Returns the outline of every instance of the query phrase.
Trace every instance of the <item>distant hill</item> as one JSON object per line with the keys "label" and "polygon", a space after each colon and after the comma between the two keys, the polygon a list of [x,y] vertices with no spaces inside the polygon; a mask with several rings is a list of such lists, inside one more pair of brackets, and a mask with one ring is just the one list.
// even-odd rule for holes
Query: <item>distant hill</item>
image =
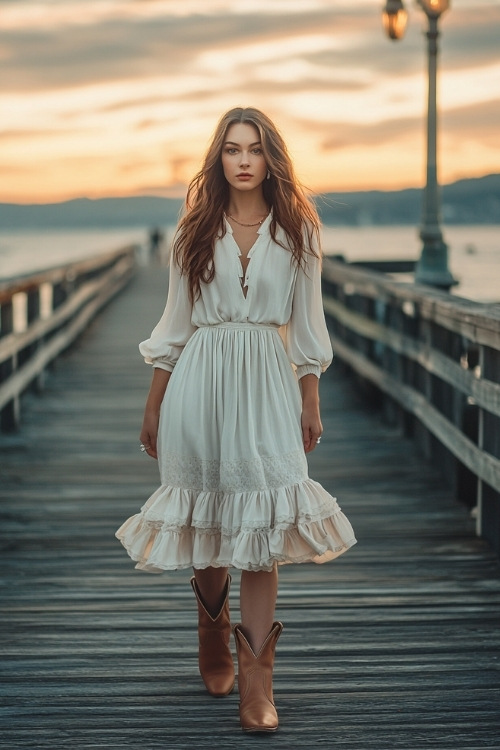
{"label": "distant hill", "polygon": [[[334,193],[328,193],[317,198],[317,204],[322,220],[325,224],[350,225],[382,225],[401,224],[418,225],[421,219],[422,203],[422,190],[413,188],[399,191],[377,191]],[[500,224],[500,174],[494,174],[483,177],[458,181],[441,187],[442,213],[442,220],[448,224]]]}
{"label": "distant hill", "polygon": [[59,203],[26,205],[6,203],[0,203],[0,229],[63,228],[106,228],[167,225],[176,223],[182,203],[181,199],[172,199],[153,196],[140,196],[136,197],[92,199],[82,198]]}
{"label": "distant hill", "polygon": [[[183,200],[150,196],[92,199],[83,198],[59,203],[26,205],[6,203],[0,203],[0,230],[86,228],[107,228],[141,226],[163,226],[176,223]],[[399,224],[419,225],[421,213],[422,190],[414,188],[398,191],[370,191],[335,193],[328,193],[315,197],[323,223],[333,225],[384,225]],[[493,174],[484,177],[457,181],[442,188],[442,214],[444,222],[450,224],[500,224],[500,174]]]}

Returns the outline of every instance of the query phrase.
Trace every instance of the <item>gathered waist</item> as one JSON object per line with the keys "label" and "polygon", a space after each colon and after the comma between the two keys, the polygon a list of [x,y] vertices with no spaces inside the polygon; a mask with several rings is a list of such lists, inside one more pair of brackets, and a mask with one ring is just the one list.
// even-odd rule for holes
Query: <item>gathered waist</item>
{"label": "gathered waist", "polygon": [[269,323],[267,324],[247,322],[248,321],[222,321],[217,323],[198,326],[198,330],[234,329],[237,330],[268,330],[277,331],[281,327],[278,325]]}

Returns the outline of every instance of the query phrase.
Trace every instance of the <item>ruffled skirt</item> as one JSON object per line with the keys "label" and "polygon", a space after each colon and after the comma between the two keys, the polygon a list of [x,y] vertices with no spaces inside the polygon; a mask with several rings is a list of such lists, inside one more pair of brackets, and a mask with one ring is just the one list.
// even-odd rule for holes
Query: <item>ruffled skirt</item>
{"label": "ruffled skirt", "polygon": [[352,527],[334,498],[319,484],[308,477],[307,463],[302,444],[300,391],[277,328],[272,326],[243,323],[224,323],[198,328],[182,352],[170,379],[161,410],[158,437],[158,448],[161,485],[137,514],[125,521],[116,534],[139,569],[154,572],[192,567],[199,568],[226,566],[249,570],[271,570],[274,564],[312,561],[320,563],[333,559],[356,543]]}

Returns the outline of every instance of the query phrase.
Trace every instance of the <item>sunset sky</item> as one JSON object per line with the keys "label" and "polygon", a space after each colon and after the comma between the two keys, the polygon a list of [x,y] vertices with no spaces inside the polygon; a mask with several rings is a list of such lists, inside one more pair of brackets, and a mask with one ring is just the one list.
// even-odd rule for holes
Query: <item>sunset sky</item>
{"label": "sunset sky", "polygon": [[[0,201],[47,202],[83,196],[94,197],[142,194],[182,195],[201,158],[219,115],[232,106],[251,105],[262,109],[274,119],[288,142],[301,180],[315,191],[399,188],[423,184],[426,87],[425,16],[412,0],[406,1],[410,23],[403,42],[387,40],[380,23],[383,0],[37,0],[2,0],[0,8]],[[441,21],[440,93],[440,182],[500,171],[500,0],[454,0]]]}

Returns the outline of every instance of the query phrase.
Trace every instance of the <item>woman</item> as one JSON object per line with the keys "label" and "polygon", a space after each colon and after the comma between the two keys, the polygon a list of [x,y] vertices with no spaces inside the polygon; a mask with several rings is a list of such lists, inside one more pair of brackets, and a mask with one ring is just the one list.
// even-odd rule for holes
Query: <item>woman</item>
{"label": "woman", "polygon": [[273,123],[259,110],[235,108],[226,113],[219,122],[200,171],[191,183],[171,254],[169,292],[164,314],[148,340],[140,343],[140,352],[154,368],[140,439],[142,449],[159,462],[162,483],[140,512],[125,522],[116,534],[140,569],[148,572],[193,567],[192,585],[197,601],[199,617],[199,669],[211,695],[228,695],[236,681],[230,648],[229,567],[241,569],[240,609],[242,622],[234,628],[239,667],[240,717],[243,730],[273,732],[279,725],[271,688],[275,646],[283,626],[274,620],[278,576],[277,563],[330,561],[355,543],[353,531],[334,498],[308,476],[306,456],[319,444],[322,432],[318,392],[319,376],[331,364],[332,352],[322,307],[318,215],[297,181],[285,144]]}

